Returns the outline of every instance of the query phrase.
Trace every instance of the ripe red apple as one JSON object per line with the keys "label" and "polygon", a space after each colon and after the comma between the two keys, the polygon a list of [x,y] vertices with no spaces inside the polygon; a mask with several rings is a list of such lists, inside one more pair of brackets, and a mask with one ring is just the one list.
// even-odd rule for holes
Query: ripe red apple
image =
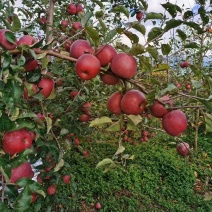
{"label": "ripe red apple", "polygon": [[95,205],[95,208],[98,210],[100,210],[102,207],[100,203],[98,201]]}
{"label": "ripe red apple", "polygon": [[77,30],[83,29],[82,28],[82,26],[80,22],[74,22],[72,25],[72,29]]}
{"label": "ripe red apple", "polygon": [[2,143],[2,147],[4,151],[5,152],[10,154],[11,155],[15,155],[13,154],[19,153],[25,150],[26,149],[31,148],[32,144],[32,141],[34,138],[31,133],[27,130],[23,128],[18,130],[7,132],[6,132],[3,138]]}
{"label": "ripe red apple", "polygon": [[169,134],[173,136],[177,136],[183,133],[187,128],[187,119],[185,113],[180,110],[174,110],[170,112],[169,112],[163,116],[162,121],[162,125],[164,130]]}
{"label": "ripe red apple", "polygon": [[54,89],[54,81],[50,78],[42,78],[38,84],[38,88],[42,89],[38,92],[40,93],[46,98],[48,98]]}
{"label": "ripe red apple", "polygon": [[[169,112],[169,110],[161,103],[157,101],[154,101],[153,105],[149,107],[151,108],[149,108],[150,110],[152,115],[158,118],[162,118],[165,114]],[[167,96],[164,96],[158,99],[165,104],[169,104],[171,107],[173,104],[174,103],[170,100],[169,96],[165,95]]]}
{"label": "ripe red apple", "polygon": [[180,63],[180,67],[182,68],[186,68],[190,65],[188,61],[184,61]]}
{"label": "ripe red apple", "polygon": [[97,48],[95,56],[98,58],[102,67],[106,66],[111,62],[113,58],[117,53],[117,52],[114,47],[108,44],[106,45],[99,46],[98,48]]}
{"label": "ripe red apple", "polygon": [[25,162],[19,166],[15,168],[13,168],[11,169],[11,173],[10,182],[13,183],[14,183],[20,179],[24,178],[28,178],[32,179],[34,175],[34,171],[33,173],[32,168],[29,162]]}
{"label": "ripe red apple", "polygon": [[136,14],[136,18],[139,22],[140,21],[143,19],[143,13],[144,12],[140,11]]}
{"label": "ripe red apple", "polygon": [[64,175],[63,177],[63,181],[65,184],[69,184],[70,182],[71,176],[69,175]]}
{"label": "ripe red apple", "polygon": [[68,27],[69,23],[68,20],[62,20],[61,23],[62,26],[67,27]]}
{"label": "ripe red apple", "polygon": [[77,8],[75,4],[72,3],[68,5],[67,10],[68,14],[73,15],[75,15],[77,11]]}
{"label": "ripe red apple", "polygon": [[75,97],[79,94],[79,91],[75,90],[73,91],[71,91],[70,95],[71,99],[73,99],[74,101]]}
{"label": "ripe red apple", "polygon": [[36,193],[32,193],[31,196],[32,196],[31,203],[33,203],[37,200],[38,196]]}
{"label": "ripe red apple", "polygon": [[74,40],[71,39],[67,40],[64,44],[64,46],[65,50],[69,52],[70,50],[71,44],[72,46],[73,41]]}
{"label": "ripe red apple", "polygon": [[144,142],[148,142],[149,138],[147,136],[143,136],[143,140]]}
{"label": "ripe red apple", "polygon": [[38,174],[36,179],[38,183],[43,183],[43,181],[41,177],[41,174]]}
{"label": "ripe red apple", "polygon": [[23,45],[23,44],[28,46],[32,45],[38,41],[33,37],[29,35],[25,35],[23,36],[18,40],[17,44],[18,46]]}
{"label": "ripe red apple", "polygon": [[35,70],[38,66],[38,61],[34,59],[33,59],[31,60],[30,60],[27,62],[26,63],[24,66],[26,72],[29,72]]}
{"label": "ripe red apple", "polygon": [[89,156],[89,151],[88,150],[84,150],[83,152],[83,156],[84,158],[88,158]]}
{"label": "ripe red apple", "polygon": [[40,21],[41,24],[46,24],[47,20],[46,17],[41,17],[39,21]]}
{"label": "ripe red apple", "polygon": [[130,55],[129,55],[125,53],[117,53],[113,58],[111,62],[111,68],[112,72],[119,76],[123,78],[130,78],[134,77],[137,71],[137,64],[135,58]]}
{"label": "ripe red apple", "polygon": [[57,87],[62,86],[63,79],[62,81],[62,79],[58,79],[56,83],[56,85],[59,86]]}
{"label": "ripe red apple", "polygon": [[45,119],[45,118],[42,113],[38,113],[37,116],[37,118],[41,120],[42,121],[46,120]]}
{"label": "ripe red apple", "polygon": [[88,122],[90,120],[90,116],[86,114],[82,114],[79,118],[80,121],[83,122]]}
{"label": "ripe red apple", "polygon": [[143,130],[142,132],[143,138],[144,136],[148,137],[149,136],[149,132],[145,130]]}
{"label": "ripe red apple", "polygon": [[107,104],[107,107],[110,112],[114,114],[118,115],[122,114],[121,105],[121,100],[123,96],[119,91],[115,92],[109,97]]}
{"label": "ripe red apple", "polygon": [[175,85],[178,89],[179,88],[181,87],[180,83],[177,82]]}
{"label": "ripe red apple", "polygon": [[145,109],[146,103],[146,98],[144,94],[138,90],[133,89],[129,91],[128,91],[124,94],[122,99],[121,100],[121,109],[123,112],[124,113],[130,115],[128,114],[136,115],[141,114],[141,112]]}
{"label": "ripe red apple", "polygon": [[190,147],[188,143],[184,142],[180,143],[179,143],[176,148],[177,151],[180,155],[185,157],[186,156],[190,153],[189,152]]}
{"label": "ripe red apple", "polygon": [[83,6],[81,4],[77,4],[76,7],[76,14],[80,14],[78,13],[83,12]]}
{"label": "ripe red apple", "polygon": [[75,70],[77,75],[83,80],[90,80],[97,76],[100,71],[100,63],[98,59],[93,55],[89,54],[82,54],[78,59],[75,65]]}
{"label": "ripe red apple", "polygon": [[70,49],[69,54],[70,52],[70,57],[76,58],[76,59],[80,57],[82,55],[86,53],[93,53],[94,50],[93,49],[88,41],[80,39],[79,39],[75,41],[74,41],[71,46]]}
{"label": "ripe red apple", "polygon": [[191,85],[189,84],[187,84],[186,87],[187,90],[190,90],[191,89]]}
{"label": "ripe red apple", "polygon": [[32,95],[36,94],[38,90],[37,85],[33,83],[27,83],[29,84],[28,89],[29,89],[28,91],[26,87],[24,87],[23,98],[25,99],[32,98]]}
{"label": "ripe red apple", "polygon": [[79,138],[75,138],[74,140],[74,144],[77,146],[81,144],[80,143]]}
{"label": "ripe red apple", "polygon": [[81,109],[85,114],[90,115],[91,105],[89,102],[85,102],[82,106]]}
{"label": "ripe red apple", "polygon": [[47,193],[50,195],[54,195],[56,192],[56,186],[54,185],[50,185],[47,189]]}
{"label": "ripe red apple", "polygon": [[12,32],[9,30],[5,29],[1,29],[0,32],[0,46],[4,47],[3,48],[7,50],[11,50],[15,49],[17,45],[15,44],[17,43],[12,43],[7,40],[6,37],[5,33],[8,32]]}
{"label": "ripe red apple", "polygon": [[100,80],[104,82],[105,84],[110,85],[115,85],[119,83],[120,81],[120,80],[115,74],[108,72],[104,72],[106,73],[100,74]]}

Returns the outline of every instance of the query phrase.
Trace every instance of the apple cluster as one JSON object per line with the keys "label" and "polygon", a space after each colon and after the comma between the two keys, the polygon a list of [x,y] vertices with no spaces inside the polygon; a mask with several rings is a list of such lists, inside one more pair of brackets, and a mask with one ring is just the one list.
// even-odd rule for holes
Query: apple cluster
{"label": "apple cluster", "polygon": [[82,5],[80,4],[70,3],[67,7],[67,11],[69,15],[78,15],[79,13],[84,11],[84,9]]}

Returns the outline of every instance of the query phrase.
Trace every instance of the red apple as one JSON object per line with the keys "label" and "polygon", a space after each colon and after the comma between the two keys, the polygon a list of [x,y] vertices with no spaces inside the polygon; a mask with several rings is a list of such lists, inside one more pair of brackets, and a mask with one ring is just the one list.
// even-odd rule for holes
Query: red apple
{"label": "red apple", "polygon": [[56,192],[56,186],[54,185],[50,185],[47,189],[47,193],[50,195],[54,195]]}
{"label": "red apple", "polygon": [[181,87],[180,83],[177,82],[175,85],[178,89],[179,88]]}
{"label": "red apple", "polygon": [[136,18],[139,22],[140,21],[143,19],[143,13],[144,12],[140,11],[136,14]]}
{"label": "red apple", "polygon": [[149,136],[149,132],[145,130],[143,130],[142,132],[143,138],[144,136],[148,137]]}
{"label": "red apple", "polygon": [[115,85],[119,83],[120,81],[120,80],[115,74],[108,72],[104,72],[106,73],[100,74],[100,80],[104,82],[105,84],[110,85]]}
{"label": "red apple", "polygon": [[56,83],[56,85],[59,86],[57,87],[62,86],[62,81],[63,83],[62,79],[58,79]]}
{"label": "red apple", "polygon": [[70,95],[71,99],[73,99],[74,100],[79,93],[79,91],[75,90],[73,91],[71,91]]}
{"label": "red apple", "polygon": [[41,120],[42,121],[46,120],[45,119],[45,118],[42,113],[38,113],[37,116],[37,118]]}
{"label": "red apple", "polygon": [[177,136],[183,133],[187,128],[187,123],[188,125],[187,119],[185,113],[180,110],[174,110],[170,112],[169,112],[163,116],[162,121],[162,125],[164,130],[169,134],[173,136]]}
{"label": "red apple", "polygon": [[69,23],[68,20],[62,20],[61,23],[62,26],[67,27],[68,27]]}
{"label": "red apple", "polygon": [[76,7],[76,13],[79,14],[81,12],[83,12],[83,6],[81,4],[77,4]]}
{"label": "red apple", "polygon": [[149,138],[147,136],[143,136],[143,140],[144,142],[148,142]]}
{"label": "red apple", "polygon": [[32,95],[36,94],[38,90],[37,85],[33,83],[27,83],[29,84],[28,88],[30,90],[27,90],[27,89],[24,85],[24,89],[23,98],[25,99],[32,98]]}
{"label": "red apple", "polygon": [[85,102],[82,106],[81,109],[85,114],[90,115],[91,105],[89,102]]}
{"label": "red apple", "polygon": [[185,157],[186,156],[190,153],[189,152],[190,147],[188,143],[184,142],[180,143],[179,143],[176,148],[177,151],[180,155]]}
{"label": "red apple", "polygon": [[97,76],[100,71],[100,63],[98,59],[93,55],[89,54],[82,54],[78,59],[75,65],[75,70],[77,75],[83,80],[90,80]]}
{"label": "red apple", "polygon": [[74,41],[70,39],[68,40],[64,43],[64,46],[65,50],[69,52],[70,50],[70,48],[73,42]]}
{"label": "red apple", "polygon": [[74,140],[74,144],[77,146],[81,144],[80,143],[79,138],[75,138]]}
{"label": "red apple", "polygon": [[123,78],[130,78],[134,77],[137,71],[137,64],[135,58],[130,55],[129,55],[125,53],[117,53],[113,58],[111,62],[111,68],[112,72],[119,76]]}
{"label": "red apple", "polygon": [[72,29],[77,30],[83,29],[82,28],[82,26],[80,22],[74,22],[72,25]]}
{"label": "red apple", "polygon": [[37,200],[38,196],[36,193],[32,193],[31,196],[32,196],[31,203],[33,203]]}
{"label": "red apple", "polygon": [[38,183],[43,183],[43,181],[41,177],[41,174],[38,174],[36,179]]}
{"label": "red apple", "polygon": [[27,45],[28,46],[32,45],[38,41],[33,37],[29,35],[25,35],[23,36],[18,40],[17,44],[18,46],[23,45]]}
{"label": "red apple", "polygon": [[124,113],[130,115],[128,114],[136,115],[141,114],[141,112],[145,109],[146,103],[146,99],[145,95],[141,92],[137,90],[133,89],[131,90],[126,92],[121,100],[121,109],[123,112]]}
{"label": "red apple", "polygon": [[47,20],[46,17],[41,17],[40,20],[41,25],[42,24],[46,24]]}
{"label": "red apple", "polygon": [[46,98],[48,98],[54,89],[54,81],[50,78],[42,78],[38,84],[38,88],[42,89],[38,92],[40,93]]}
{"label": "red apple", "polygon": [[95,56],[98,58],[102,67],[106,66],[111,62],[113,58],[117,53],[117,52],[114,47],[108,44],[106,45],[99,46],[98,48],[97,48]]}
{"label": "red apple", "polygon": [[5,152],[10,154],[11,155],[15,155],[13,154],[19,153],[25,150],[26,149],[31,148],[32,144],[32,140],[33,140],[32,134],[28,131],[25,129],[23,128],[18,130],[7,132],[6,132],[3,138],[2,143],[2,147],[4,151]]}
{"label": "red apple", "polygon": [[72,3],[68,5],[67,10],[68,14],[73,15],[75,15],[77,12],[77,8],[75,4]]}
{"label": "red apple", "polygon": [[76,59],[80,57],[82,55],[86,53],[93,53],[93,49],[88,41],[80,39],[79,39],[75,41],[74,41],[71,46],[70,49],[69,54],[70,52],[70,57],[76,58]]}
{"label": "red apple", "polygon": [[[150,105],[150,110],[152,115],[158,118],[162,118],[165,114],[169,112],[169,110],[161,103],[157,101],[154,101],[153,105],[151,107]],[[165,95],[167,96],[164,96],[158,99],[165,104],[170,104],[168,105],[173,106],[173,104],[172,100],[170,100],[169,96]]]}
{"label": "red apple", "polygon": [[15,168],[12,168],[11,170],[11,174],[10,181],[11,183],[15,183],[20,179],[24,178],[28,178],[32,179],[34,175],[34,171],[33,173],[32,168],[29,162],[25,162],[19,166]]}
{"label": "red apple", "polygon": [[29,72],[35,70],[38,66],[38,61],[34,59],[33,59],[31,60],[30,60],[27,62],[26,63],[24,66],[26,72]]}
{"label": "red apple", "polygon": [[110,112],[114,114],[118,115],[122,114],[121,105],[121,100],[123,96],[119,91],[115,92],[109,97],[107,104],[107,107]]}
{"label": "red apple", "polygon": [[188,61],[183,61],[185,62],[181,62],[180,65],[181,68],[186,68],[190,65]]}
{"label": "red apple", "polygon": [[[15,49],[17,45],[16,44],[16,43],[12,43],[7,40],[6,37],[5,33],[8,32],[12,32],[9,30],[5,29],[1,29],[0,32],[0,47],[1,45],[4,49],[8,50],[12,50]],[[16,42],[16,40],[14,41]]]}
{"label": "red apple", "polygon": [[69,184],[70,182],[71,176],[69,175],[64,175],[63,177],[63,181],[65,184]]}
{"label": "red apple", "polygon": [[190,90],[191,89],[191,85],[189,84],[187,84],[186,87],[187,90]]}
{"label": "red apple", "polygon": [[83,153],[84,158],[88,158],[89,156],[89,151],[88,150],[84,150]]}
{"label": "red apple", "polygon": [[90,116],[86,114],[82,114],[79,118],[80,121],[83,122],[88,122],[90,120]]}
{"label": "red apple", "polygon": [[100,203],[98,201],[95,205],[95,208],[98,210],[100,210],[102,207]]}

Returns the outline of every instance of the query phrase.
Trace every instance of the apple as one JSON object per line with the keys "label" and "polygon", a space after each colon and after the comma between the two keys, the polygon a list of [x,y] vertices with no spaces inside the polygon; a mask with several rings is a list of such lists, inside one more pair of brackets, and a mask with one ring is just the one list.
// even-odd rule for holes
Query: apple
{"label": "apple", "polygon": [[68,20],[62,20],[61,23],[62,26],[67,27],[68,27],[69,23]]}
{"label": "apple", "polygon": [[118,115],[122,114],[121,105],[121,100],[123,96],[119,91],[115,92],[109,97],[107,104],[107,107],[110,112],[114,114]]}
{"label": "apple", "polygon": [[90,115],[91,105],[89,102],[85,102],[82,106],[81,109],[85,114]]}
{"label": "apple", "polygon": [[177,82],[175,85],[178,89],[179,88],[181,87],[180,83]]}
{"label": "apple", "polygon": [[81,4],[77,4],[76,7],[76,14],[80,14],[78,13],[83,12],[83,6]]}
{"label": "apple", "polygon": [[80,143],[79,138],[75,138],[74,140],[74,144],[77,146],[81,144]]}
{"label": "apple", "polygon": [[[6,39],[6,37],[5,33],[8,32],[12,32],[9,30],[5,29],[1,29],[0,32],[0,46],[1,46],[6,50],[11,50],[15,49],[17,45],[16,44],[16,43],[12,43]],[[16,42],[16,40],[14,41]]]}
{"label": "apple", "polygon": [[30,132],[24,128],[21,129],[13,131],[10,131],[5,133],[2,141],[2,147],[5,153],[9,153],[11,155],[15,155],[13,154],[19,153],[27,149],[31,148],[32,144],[32,141],[34,138]]}
{"label": "apple", "polygon": [[86,114],[82,114],[79,118],[80,121],[83,122],[88,122],[90,120],[90,116]]}
{"label": "apple", "polygon": [[117,52],[114,47],[108,44],[107,45],[103,45],[98,47],[96,51],[95,55],[99,60],[102,67],[106,66],[111,62],[113,58],[117,53]]}
{"label": "apple", "polygon": [[41,174],[38,174],[36,179],[38,183],[43,183],[43,181],[41,177]]}
{"label": "apple", "polygon": [[32,98],[32,95],[36,94],[38,90],[37,85],[33,83],[27,83],[29,84],[28,87],[29,90],[26,90],[28,89],[24,86],[23,98],[25,99]]}
{"label": "apple", "polygon": [[29,35],[25,35],[23,36],[17,41],[17,45],[20,46],[21,45],[25,45],[30,46],[37,42],[37,40],[33,37]]}
{"label": "apple", "polygon": [[89,151],[88,150],[84,150],[83,153],[84,158],[88,158],[89,156]]}
{"label": "apple", "polygon": [[188,61],[184,61],[180,63],[180,67],[182,68],[186,68],[190,65]]}
{"label": "apple", "polygon": [[63,181],[65,184],[69,184],[70,182],[71,176],[69,175],[64,175],[63,177]]}
{"label": "apple", "polygon": [[31,198],[31,203],[33,203],[37,200],[38,196],[36,193],[32,193],[31,195],[32,199]]}
{"label": "apple", "polygon": [[115,74],[108,72],[104,72],[106,73],[100,74],[100,80],[106,84],[109,85],[115,85],[119,83],[120,81],[120,80]]}
{"label": "apple", "polygon": [[146,98],[144,94],[138,90],[133,89],[129,91],[128,91],[124,94],[122,99],[121,100],[121,109],[125,114],[130,115],[130,114],[135,115],[141,114],[144,109],[145,109],[146,103]]}
{"label": "apple", "polygon": [[80,22],[74,22],[72,25],[72,29],[77,30],[83,29],[82,28],[82,26]]}
{"label": "apple", "polygon": [[67,40],[64,44],[64,46],[65,50],[69,52],[70,50],[71,44],[72,46],[73,41],[74,40],[71,39]]}
{"label": "apple", "polygon": [[62,79],[58,79],[56,83],[56,85],[59,86],[57,87],[62,86],[63,80]]}
{"label": "apple", "polygon": [[143,138],[144,136],[148,137],[149,136],[149,132],[145,130],[143,130],[142,132]]}
{"label": "apple", "polygon": [[110,66],[113,73],[123,78],[130,78],[134,77],[137,71],[137,65],[136,61],[134,57],[125,53],[117,53],[113,58]]}
{"label": "apple", "polygon": [[78,59],[75,65],[75,70],[77,75],[83,80],[90,80],[97,76],[100,71],[100,63],[98,59],[93,55],[89,54],[82,54]]}
{"label": "apple", "polygon": [[180,143],[179,143],[176,148],[177,151],[180,155],[185,157],[186,156],[190,153],[189,152],[190,147],[188,143],[184,142]]}
{"label": "apple", "polygon": [[98,210],[100,210],[102,207],[100,203],[98,201],[95,205],[95,208]]}
{"label": "apple", "polygon": [[77,59],[82,55],[86,53],[93,53],[94,50],[93,49],[88,41],[80,39],[79,39],[75,41],[74,41],[71,46],[70,49],[69,54],[70,52],[70,57],[76,58]]}
{"label": "apple", "polygon": [[73,15],[75,15],[77,12],[77,8],[75,4],[72,3],[68,5],[67,10],[68,14]]}
{"label": "apple", "polygon": [[38,113],[37,116],[37,118],[41,120],[42,121],[46,120],[45,119],[45,118],[42,113]]}
{"label": "apple", "polygon": [[140,21],[143,19],[143,13],[144,12],[140,11],[136,14],[136,18],[139,22]]}
{"label": "apple", "polygon": [[[154,117],[161,118],[167,113],[170,111],[161,103],[157,101],[154,101],[153,105],[149,107],[151,108],[149,108],[151,112],[151,113]],[[173,106],[173,104],[172,100],[170,100],[169,96],[165,95],[167,96],[164,96],[158,99],[165,104],[170,104],[168,105]]]}
{"label": "apple", "polygon": [[77,96],[79,93],[80,92],[76,90],[72,90],[74,91],[71,91],[70,96],[73,101]]}
{"label": "apple", "polygon": [[50,195],[54,195],[56,192],[56,186],[54,185],[50,185],[47,189],[47,193]]}
{"label": "apple", "polygon": [[189,84],[187,84],[186,87],[187,90],[190,90],[191,89],[191,85]]}
{"label": "apple", "polygon": [[17,167],[16,168],[12,168],[11,171],[10,183],[17,183],[15,182],[19,180],[19,179],[26,178],[32,179],[34,175],[34,171],[33,173],[32,168],[29,162],[25,162],[23,163]]}
{"label": "apple", "polygon": [[42,89],[38,92],[40,93],[46,98],[48,98],[54,89],[54,81],[50,78],[42,78],[38,84],[38,88]]}
{"label": "apple", "polygon": [[30,60],[27,62],[26,63],[24,66],[26,72],[29,72],[35,70],[37,67],[38,69],[38,61],[34,59]]}
{"label": "apple", "polygon": [[143,140],[144,142],[148,142],[149,138],[147,136],[143,136]]}
{"label": "apple", "polygon": [[163,128],[168,134],[173,136],[177,136],[183,133],[187,128],[187,123],[188,125],[187,119],[185,113],[180,110],[174,110],[170,112],[169,112],[163,116],[162,120],[162,124]]}
{"label": "apple", "polygon": [[39,21],[40,21],[41,24],[46,24],[47,20],[46,17],[41,17]]}

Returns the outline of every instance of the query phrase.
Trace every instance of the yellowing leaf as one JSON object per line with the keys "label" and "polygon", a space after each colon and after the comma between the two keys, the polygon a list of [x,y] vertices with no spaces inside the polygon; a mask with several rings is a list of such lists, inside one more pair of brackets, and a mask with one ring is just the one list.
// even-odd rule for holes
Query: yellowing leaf
{"label": "yellowing leaf", "polygon": [[104,159],[97,164],[96,167],[97,168],[99,168],[108,164],[114,164],[114,161],[113,160],[109,158],[106,158]]}
{"label": "yellowing leaf", "polygon": [[142,117],[139,115],[128,115],[128,119],[129,117],[131,121],[132,120],[135,125],[136,125],[142,121]]}
{"label": "yellowing leaf", "polygon": [[64,165],[64,160],[62,159],[58,162],[60,163],[57,163],[54,169],[54,172],[58,172]]}
{"label": "yellowing leaf", "polygon": [[113,121],[108,117],[104,116],[100,118],[97,118],[92,121],[91,122],[89,126],[89,127],[100,126],[103,124],[111,123]]}
{"label": "yellowing leaf", "polygon": [[52,119],[48,117],[45,117],[45,118],[47,125],[47,134],[48,134],[52,127]]}
{"label": "yellowing leaf", "polygon": [[123,153],[125,149],[125,147],[121,145],[119,145],[119,147],[115,154],[116,155]]}

